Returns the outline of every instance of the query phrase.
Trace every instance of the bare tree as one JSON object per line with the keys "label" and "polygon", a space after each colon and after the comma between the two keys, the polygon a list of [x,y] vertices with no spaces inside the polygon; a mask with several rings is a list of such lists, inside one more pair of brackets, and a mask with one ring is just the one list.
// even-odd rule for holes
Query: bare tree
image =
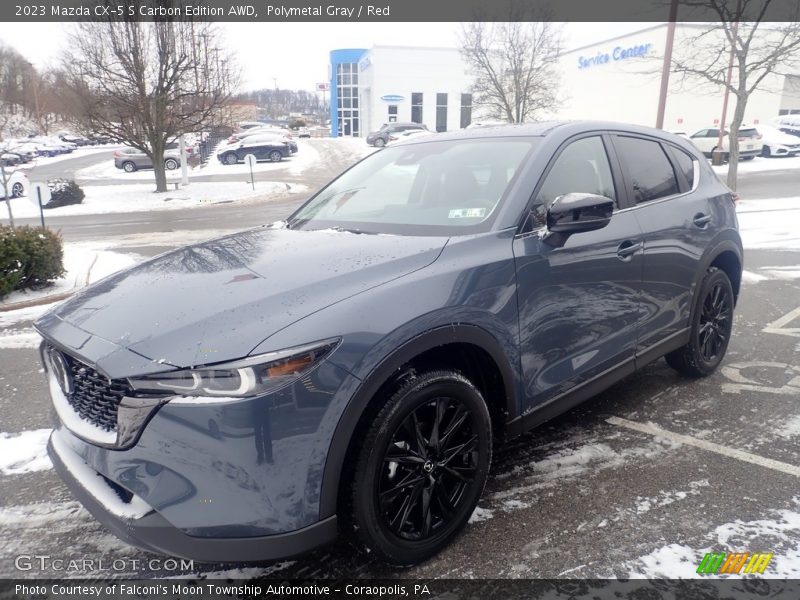
{"label": "bare tree", "polygon": [[61,64],[66,88],[71,98],[66,104],[76,107],[78,121],[82,129],[104,134],[144,152],[153,162],[157,192],[167,191],[164,152],[167,145],[183,133],[196,132],[215,124],[227,107],[231,93],[238,84],[238,75],[231,57],[225,53],[217,30],[213,24],[184,21],[144,23],[143,22],[79,22],[70,40],[71,49],[65,53]]}
{"label": "bare tree", "polygon": [[[800,58],[800,22],[762,23],[774,0],[739,0],[738,5],[727,0],[682,0],[682,5],[702,11],[711,11],[719,17],[719,21],[680,41],[680,45],[692,49],[673,56],[672,71],[681,77],[682,83],[696,86],[700,82],[727,89],[736,101],[729,127],[729,162],[727,185],[735,191],[737,182],[739,150],[738,133],[743,123],[749,97],[757,90],[778,91],[769,89],[769,75],[779,74],[797,65]],[[725,129],[725,122],[719,125]],[[732,74],[728,78],[729,67]]]}
{"label": "bare tree", "polygon": [[550,110],[556,105],[559,82],[557,63],[561,50],[560,31],[554,23],[546,22],[474,22],[463,25],[460,38],[462,55],[475,77],[473,88],[473,105],[483,108],[489,117],[516,123],[534,119],[541,113]]}

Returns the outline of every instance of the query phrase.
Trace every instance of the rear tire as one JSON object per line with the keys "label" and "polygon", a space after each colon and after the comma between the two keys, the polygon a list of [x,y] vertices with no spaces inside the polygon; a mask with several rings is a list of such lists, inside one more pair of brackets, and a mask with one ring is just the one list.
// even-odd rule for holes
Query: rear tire
{"label": "rear tire", "polygon": [[269,158],[271,162],[279,162],[282,160],[283,156],[281,152],[277,150],[274,150],[269,153]]}
{"label": "rear tire", "polygon": [[714,372],[724,358],[731,335],[733,320],[734,294],[730,281],[725,272],[712,266],[707,272],[699,287],[698,294],[699,299],[695,307],[691,325],[690,340],[686,345],[666,355],[667,364],[680,373],[690,377],[705,377]]}
{"label": "rear tire", "polygon": [[369,426],[360,449],[350,489],[352,520],[359,541],[386,561],[397,566],[409,566],[427,559],[449,544],[469,519],[483,490],[491,462],[492,437],[490,416],[482,395],[469,380],[456,371],[435,371],[409,377],[396,389]]}
{"label": "rear tire", "polygon": [[377,138],[374,143],[374,146],[380,148],[385,146],[386,145],[386,141],[382,138]]}
{"label": "rear tire", "polygon": [[761,156],[769,158],[770,156],[771,158],[771,150],[769,146],[765,145],[762,148]]}
{"label": "rear tire", "polygon": [[131,173],[136,171],[137,169],[136,165],[133,162],[127,161],[122,164],[122,169],[127,173]]}
{"label": "rear tire", "polygon": [[17,182],[12,185],[11,194],[11,198],[17,198],[22,196],[24,192],[24,187],[22,183]]}
{"label": "rear tire", "polygon": [[164,164],[166,170],[175,170],[177,169],[179,165],[178,161],[172,158],[166,159]]}
{"label": "rear tire", "polygon": [[234,153],[228,153],[223,156],[223,160],[222,162],[227,165],[234,165],[238,163],[238,156]]}

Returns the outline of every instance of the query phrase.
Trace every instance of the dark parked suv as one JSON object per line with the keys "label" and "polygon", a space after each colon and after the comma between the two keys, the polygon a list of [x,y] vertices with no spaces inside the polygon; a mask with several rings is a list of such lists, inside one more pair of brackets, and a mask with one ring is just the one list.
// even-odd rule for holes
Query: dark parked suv
{"label": "dark parked suv", "polygon": [[371,132],[367,135],[366,142],[370,145],[380,147],[386,146],[393,134],[402,133],[411,130],[428,130],[424,124],[409,122],[395,122],[393,123],[385,124],[377,131]]}
{"label": "dark parked suv", "polygon": [[301,553],[349,532],[386,561],[405,565],[426,559],[446,545],[467,521],[480,496],[490,468],[493,440],[512,438],[570,408],[661,356],[683,375],[710,375],[722,361],[729,341],[741,276],[742,252],[733,197],[690,141],[653,129],[609,123],[574,122],[473,129],[414,140],[371,154],[318,192],[283,223],[260,227],[167,253],[94,284],[39,319],[35,326],[44,338],[41,350],[57,419],[48,447],[53,464],[77,498],[123,540],[152,551],[207,561],[277,559]]}

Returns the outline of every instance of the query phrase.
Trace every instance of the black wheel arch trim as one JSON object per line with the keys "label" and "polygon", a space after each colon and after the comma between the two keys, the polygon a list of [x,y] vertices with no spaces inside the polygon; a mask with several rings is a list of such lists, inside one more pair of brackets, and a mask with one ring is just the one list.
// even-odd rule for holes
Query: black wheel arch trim
{"label": "black wheel arch trim", "polygon": [[720,233],[711,244],[701,260],[701,264],[693,282],[693,292],[692,315],[699,301],[697,293],[700,285],[708,270],[717,259],[726,252],[731,252],[736,256],[740,269],[738,282],[731,281],[734,291],[734,307],[738,299],[741,280],[741,273],[743,269],[743,247],[738,233],[734,230],[727,230]]}
{"label": "black wheel arch trim", "polygon": [[344,410],[335,429],[328,452],[323,474],[320,498],[320,520],[336,514],[342,471],[351,440],[364,413],[373,397],[399,368],[424,352],[446,344],[461,343],[470,344],[480,348],[488,354],[499,368],[506,394],[506,417],[508,422],[514,419],[518,414],[517,395],[518,376],[500,342],[491,334],[480,326],[465,324],[452,324],[438,327],[417,335],[401,345],[381,361],[361,383]]}

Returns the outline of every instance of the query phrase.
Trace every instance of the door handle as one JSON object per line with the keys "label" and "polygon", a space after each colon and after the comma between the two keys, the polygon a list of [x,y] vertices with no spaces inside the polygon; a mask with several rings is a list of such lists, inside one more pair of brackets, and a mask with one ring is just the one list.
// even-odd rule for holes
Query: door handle
{"label": "door handle", "polygon": [[694,216],[693,221],[694,225],[700,228],[705,228],[712,219],[712,215],[706,215],[702,213],[698,213]]}
{"label": "door handle", "polygon": [[629,261],[635,253],[643,247],[643,243],[641,241],[637,242],[633,242],[629,240],[626,240],[619,245],[617,251],[617,255],[620,260],[625,261]]}

